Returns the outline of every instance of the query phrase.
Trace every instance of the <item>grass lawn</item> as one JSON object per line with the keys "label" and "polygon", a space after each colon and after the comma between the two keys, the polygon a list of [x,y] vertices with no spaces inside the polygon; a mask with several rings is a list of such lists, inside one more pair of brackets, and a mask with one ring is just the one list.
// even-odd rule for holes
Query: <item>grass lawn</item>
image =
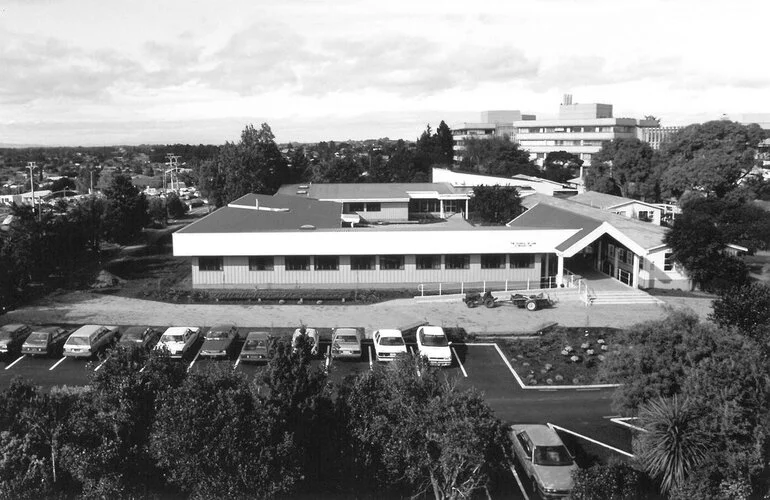
{"label": "grass lawn", "polygon": [[506,340],[504,349],[512,365],[524,382],[530,385],[579,385],[595,383],[597,373],[605,352],[601,345],[609,346],[613,344],[620,330],[612,328],[590,328],[581,327],[571,328],[558,326],[546,331],[539,337]]}

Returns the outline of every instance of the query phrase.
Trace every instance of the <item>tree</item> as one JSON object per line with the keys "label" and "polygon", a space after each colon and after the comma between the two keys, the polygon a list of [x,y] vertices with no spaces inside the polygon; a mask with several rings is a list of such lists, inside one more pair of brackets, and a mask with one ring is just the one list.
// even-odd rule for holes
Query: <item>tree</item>
{"label": "tree", "polygon": [[168,215],[164,199],[157,197],[153,197],[148,200],[148,216],[151,221],[165,227],[167,223],[167,219]]}
{"label": "tree", "polygon": [[488,139],[471,138],[466,140],[459,168],[461,170],[496,176],[510,176],[518,174],[531,175],[538,175],[541,171],[529,160],[529,153],[521,149],[518,144],[513,142],[507,137],[493,137]]}
{"label": "tree", "polygon": [[[658,197],[658,175],[656,169],[655,153],[649,144],[636,138],[619,138],[602,144],[602,148],[592,158],[592,164],[587,181],[587,188],[594,190],[600,189],[609,184],[604,180],[600,180],[607,175],[612,179],[623,197],[629,197],[646,201],[656,201]],[[593,174],[590,171],[600,166],[598,172]]]}
{"label": "tree", "polygon": [[521,200],[516,187],[494,185],[496,186],[478,186],[474,188],[473,195],[471,199],[469,208],[473,215],[484,223],[501,225],[509,222],[520,214],[523,210],[521,204]]}
{"label": "tree", "polygon": [[147,210],[148,206],[145,196],[132,183],[130,177],[123,175],[116,175],[109,187],[105,190],[106,204],[104,215],[104,226],[109,240],[122,244],[126,244],[134,241],[148,222]]}
{"label": "tree", "polygon": [[574,473],[574,485],[569,498],[576,500],[649,500],[661,497],[651,479],[645,472],[625,463],[612,463],[605,465],[595,465],[589,468],[579,469]]}
{"label": "tree", "polygon": [[189,210],[189,206],[180,200],[179,196],[175,193],[172,192],[167,194],[165,204],[166,202],[166,209],[169,217],[173,219],[178,219],[184,216]]}
{"label": "tree", "polygon": [[454,149],[453,151],[454,141],[451,130],[447,124],[442,120],[436,130],[436,139],[438,144],[438,148],[444,164],[450,165],[453,163]]}
{"label": "tree", "polygon": [[763,283],[757,282],[733,289],[723,291],[717,299],[712,302],[713,311],[708,318],[723,328],[736,327],[741,333],[757,340],[762,345],[770,347],[770,300],[770,287]]}
{"label": "tree", "polygon": [[683,483],[691,472],[695,470],[706,457],[707,449],[707,437],[699,426],[699,414],[689,400],[675,395],[670,399],[659,399],[650,401],[641,406],[639,414],[641,426],[648,431],[640,434],[638,443],[642,462],[649,475],[660,481],[662,492],[668,493]]}
{"label": "tree", "polygon": [[746,125],[730,121],[719,120],[688,126],[678,131],[666,140],[660,149],[665,167],[661,182],[663,189],[677,197],[690,190],[695,190],[721,198],[737,187],[738,181],[747,175],[756,164],[756,150],[759,143],[764,137],[764,131],[756,124]]}
{"label": "tree", "polygon": [[544,169],[543,173],[543,177],[557,182],[563,183],[578,176],[583,162],[576,154],[569,153],[565,151],[557,151],[547,153],[543,165]]}

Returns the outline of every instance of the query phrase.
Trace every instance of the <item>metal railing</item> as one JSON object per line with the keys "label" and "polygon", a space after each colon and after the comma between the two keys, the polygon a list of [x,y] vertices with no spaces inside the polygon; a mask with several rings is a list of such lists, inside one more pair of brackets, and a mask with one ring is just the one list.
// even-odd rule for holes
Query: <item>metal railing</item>
{"label": "metal railing", "polygon": [[573,288],[582,280],[570,274],[569,278],[566,274],[560,283],[557,276],[549,276],[538,279],[493,281],[423,283],[418,285],[417,290],[420,296],[446,295],[461,294],[468,292],[477,292],[484,293],[487,291],[500,291],[504,292],[515,291],[524,291],[559,288],[561,286]]}

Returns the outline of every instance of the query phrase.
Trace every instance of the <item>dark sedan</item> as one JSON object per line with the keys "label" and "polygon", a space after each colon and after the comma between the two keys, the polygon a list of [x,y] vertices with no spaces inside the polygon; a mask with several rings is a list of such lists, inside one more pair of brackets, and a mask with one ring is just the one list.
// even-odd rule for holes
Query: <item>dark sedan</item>
{"label": "dark sedan", "polygon": [[151,349],[158,340],[160,336],[160,331],[148,326],[133,326],[126,329],[121,336],[119,343],[119,345],[126,346],[137,346],[146,349]]}
{"label": "dark sedan", "polygon": [[70,332],[64,328],[56,326],[35,328],[23,344],[21,350],[22,354],[34,356],[45,356],[61,354],[62,347]]}
{"label": "dark sedan", "polygon": [[238,335],[237,327],[231,324],[213,326],[205,335],[203,344],[200,352],[200,356],[213,358],[222,357],[226,357],[230,355],[234,346],[234,342]]}
{"label": "dark sedan", "polygon": [[30,326],[22,324],[11,324],[0,327],[0,354],[6,354],[15,351],[20,350],[21,346],[32,330]]}
{"label": "dark sedan", "polygon": [[274,352],[274,346],[275,338],[271,337],[268,332],[249,332],[239,357],[240,361],[264,362],[268,362]]}

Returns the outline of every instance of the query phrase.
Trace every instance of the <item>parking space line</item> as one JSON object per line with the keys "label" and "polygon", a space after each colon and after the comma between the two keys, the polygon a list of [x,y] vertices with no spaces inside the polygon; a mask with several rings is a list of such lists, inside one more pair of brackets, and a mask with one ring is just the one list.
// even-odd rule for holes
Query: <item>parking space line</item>
{"label": "parking space line", "polygon": [[14,366],[17,363],[22,360],[25,356],[26,355],[22,355],[14,361],[5,367],[5,370],[7,370]]}
{"label": "parking space line", "polygon": [[331,363],[331,345],[327,346],[327,350],[324,368],[327,373]]}
{"label": "parking space line", "polygon": [[62,357],[59,361],[57,361],[54,365],[49,368],[49,371],[51,371],[53,370],[61,363],[66,359],[67,359],[66,357]]}
{"label": "parking space line", "polygon": [[525,385],[516,372],[513,368],[509,361],[502,351],[497,343],[494,343],[494,346],[501,358],[508,368],[509,370],[515,378],[517,382],[521,388],[525,388]]}
{"label": "parking space line", "polygon": [[621,454],[630,458],[634,458],[634,455],[620,449],[601,442],[586,436],[567,429],[551,423],[547,423],[548,426],[554,430],[558,430],[570,434],[611,450]]}
{"label": "parking space line", "polygon": [[109,358],[109,356],[108,356],[94,369],[94,373],[95,372],[101,369],[102,367],[106,362]]}
{"label": "parking space line", "polygon": [[369,362],[370,371],[373,370],[372,353],[372,346],[368,346]]}
{"label": "parking space line", "polygon": [[199,350],[196,354],[194,358],[190,364],[187,369],[187,372],[189,372],[197,360],[199,356],[201,351]]}
{"label": "parking space line", "polygon": [[624,417],[622,418],[618,417],[609,418],[610,421],[616,424],[635,430],[646,433],[649,432],[648,430],[631,424],[626,421],[631,420],[637,420],[639,417]]}
{"label": "parking space line", "polygon": [[524,500],[529,500],[529,498],[527,494],[524,486],[516,471],[514,466],[510,465],[509,467],[517,483],[524,498]]}
{"label": "parking space line", "polygon": [[145,364],[139,371],[140,373],[144,372],[147,366],[147,364]]}
{"label": "parking space line", "polygon": [[241,358],[239,356],[236,360],[236,361],[233,368],[236,369],[238,366],[240,362]]}
{"label": "parking space line", "polygon": [[453,346],[451,349],[454,356],[457,360],[458,364],[461,368],[462,372],[467,379],[468,375],[461,361],[454,348]]}

